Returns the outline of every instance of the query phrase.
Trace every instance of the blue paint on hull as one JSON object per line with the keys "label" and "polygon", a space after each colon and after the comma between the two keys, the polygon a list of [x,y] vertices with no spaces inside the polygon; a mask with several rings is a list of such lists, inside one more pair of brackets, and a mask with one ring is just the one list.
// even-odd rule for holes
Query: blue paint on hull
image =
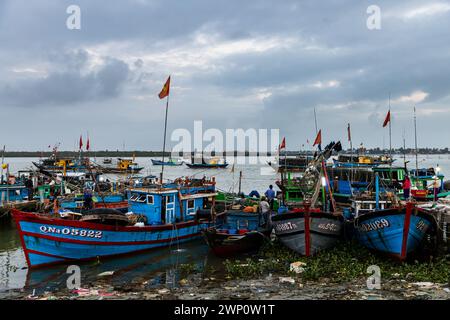
{"label": "blue paint on hull", "polygon": [[[356,222],[355,235],[357,240],[365,247],[382,252],[398,256],[401,254],[405,216],[405,209],[395,214],[390,213],[385,215],[381,214],[380,211],[366,214],[360,217]],[[414,252],[423,241],[426,233],[432,226],[432,220],[424,215],[411,215],[406,251],[408,253]]]}

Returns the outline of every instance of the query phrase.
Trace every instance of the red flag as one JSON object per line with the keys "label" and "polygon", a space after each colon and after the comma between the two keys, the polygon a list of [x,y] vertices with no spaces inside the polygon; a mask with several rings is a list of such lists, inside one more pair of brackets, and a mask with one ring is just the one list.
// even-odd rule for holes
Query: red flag
{"label": "red flag", "polygon": [[348,141],[351,141],[351,134],[350,123],[348,123]]}
{"label": "red flag", "polygon": [[86,150],[89,151],[90,147],[90,140],[88,136],[86,146]]}
{"label": "red flag", "polygon": [[284,149],[285,149],[286,145],[285,142],[285,138],[284,136],[282,142],[279,146],[279,150]]}
{"label": "red flag", "polygon": [[82,136],[80,135],[79,145],[79,149],[81,150],[83,145]]}
{"label": "red flag", "polygon": [[169,95],[170,87],[170,76],[169,76],[161,91],[158,96],[159,96],[160,99],[162,99],[168,96]]}
{"label": "red flag", "polygon": [[390,110],[389,110],[383,123],[383,127],[386,127],[387,125],[390,121]]}
{"label": "red flag", "polygon": [[313,146],[318,145],[320,145],[322,141],[321,140],[321,130],[318,131],[320,132],[318,132],[314,142]]}

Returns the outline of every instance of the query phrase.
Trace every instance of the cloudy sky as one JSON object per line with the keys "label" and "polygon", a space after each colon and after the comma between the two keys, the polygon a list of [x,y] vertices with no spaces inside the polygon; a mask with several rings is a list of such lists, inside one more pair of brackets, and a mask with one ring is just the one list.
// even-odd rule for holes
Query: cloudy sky
{"label": "cloudy sky", "polygon": [[[62,149],[73,150],[80,135],[89,132],[93,149],[125,149],[158,150],[162,148],[165,102],[156,97],[168,75],[172,75],[168,135],[176,128],[193,129],[194,120],[203,120],[203,129],[278,128],[281,136],[286,136],[287,149],[295,150],[314,138],[314,107],[324,140],[341,139],[346,147],[346,126],[351,123],[354,146],[362,142],[369,147],[389,145],[388,130],[381,127],[391,97],[393,146],[401,146],[404,131],[407,145],[413,146],[413,106],[417,106],[419,146],[449,147],[450,141],[450,1],[312,1],[154,0],[57,0],[0,0],[0,145],[6,144],[8,150],[44,150],[60,141]],[[69,30],[66,25],[68,6],[73,4],[81,7],[81,30]],[[369,30],[367,7],[376,4],[381,10],[381,30]]]}

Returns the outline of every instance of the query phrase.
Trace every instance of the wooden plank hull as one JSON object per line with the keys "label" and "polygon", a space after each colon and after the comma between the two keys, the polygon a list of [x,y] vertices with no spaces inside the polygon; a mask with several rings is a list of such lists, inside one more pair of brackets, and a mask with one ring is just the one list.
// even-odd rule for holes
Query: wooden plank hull
{"label": "wooden plank hull", "polygon": [[306,221],[306,216],[304,212],[295,212],[276,215],[272,217],[272,222],[275,233],[281,243],[290,249],[302,255],[314,255],[324,250],[334,247],[343,236],[344,227],[343,218],[329,213],[319,212],[314,212],[310,213],[309,221]]}

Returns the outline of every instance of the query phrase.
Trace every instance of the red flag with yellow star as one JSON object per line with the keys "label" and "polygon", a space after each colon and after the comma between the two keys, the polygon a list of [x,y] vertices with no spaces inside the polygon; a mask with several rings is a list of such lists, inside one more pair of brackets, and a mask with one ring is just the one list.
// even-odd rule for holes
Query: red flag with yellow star
{"label": "red flag with yellow star", "polygon": [[169,76],[161,91],[158,96],[159,96],[160,99],[162,99],[168,96],[169,95],[170,87],[170,76]]}

